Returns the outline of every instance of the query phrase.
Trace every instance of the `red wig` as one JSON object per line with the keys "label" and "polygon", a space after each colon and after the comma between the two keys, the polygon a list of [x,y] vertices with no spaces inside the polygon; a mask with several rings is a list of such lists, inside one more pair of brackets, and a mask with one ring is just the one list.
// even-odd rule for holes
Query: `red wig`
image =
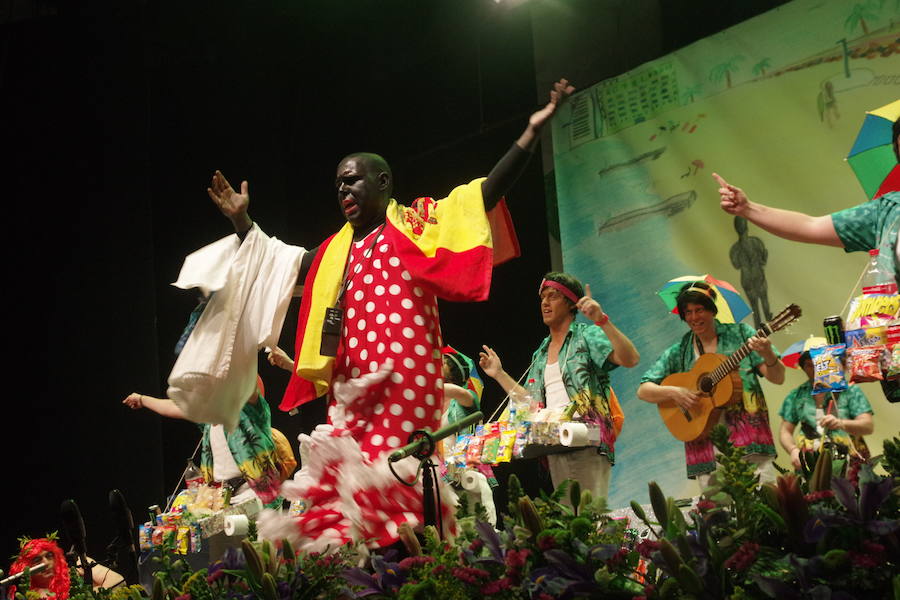
{"label": "red wig", "polygon": [[[37,538],[25,542],[22,546],[18,557],[9,570],[10,574],[15,574],[23,571],[28,567],[32,565],[36,558],[48,551],[54,555],[54,569],[52,574],[39,573],[42,575],[52,575],[48,589],[55,594],[56,600],[68,600],[70,585],[70,576],[68,566],[63,552],[56,542],[48,538]],[[14,588],[11,594],[15,594]]]}

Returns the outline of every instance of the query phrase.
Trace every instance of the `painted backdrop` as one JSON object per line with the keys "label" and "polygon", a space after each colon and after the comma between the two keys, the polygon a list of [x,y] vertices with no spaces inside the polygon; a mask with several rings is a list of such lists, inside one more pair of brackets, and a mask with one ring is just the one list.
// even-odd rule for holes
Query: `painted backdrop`
{"label": "painted backdrop", "polygon": [[[751,198],[780,207],[823,215],[866,200],[845,160],[866,111],[900,99],[900,4],[894,0],[797,0],[629,72],[581,91],[553,123],[554,161],[564,268],[588,282],[615,323],[634,340],[643,357],[636,369],[618,369],[612,378],[627,417],[618,445],[610,496],[611,507],[624,506],[633,498],[646,503],[646,481],[656,479],[667,493],[682,497],[697,494],[697,485],[685,478],[683,445],[667,434],[654,408],[634,395],[642,373],[661,352],[687,330],[677,317],[667,312],[655,291],[669,279],[680,275],[709,273],[728,281],[753,298],[755,311],[765,319],[766,303],[773,314],[793,301],[803,307],[804,318],[789,331],[772,336],[779,349],[810,334],[822,335],[821,319],[841,310],[868,256],[784,241],[751,226],[741,237],[734,219],[719,209],[713,170],[747,191]],[[874,408],[876,428],[869,447],[880,454],[882,438],[900,431],[900,405],[888,405],[875,383],[863,387]],[[791,371],[784,386],[763,385],[776,441],[780,406],[785,393],[802,382],[802,373]]]}

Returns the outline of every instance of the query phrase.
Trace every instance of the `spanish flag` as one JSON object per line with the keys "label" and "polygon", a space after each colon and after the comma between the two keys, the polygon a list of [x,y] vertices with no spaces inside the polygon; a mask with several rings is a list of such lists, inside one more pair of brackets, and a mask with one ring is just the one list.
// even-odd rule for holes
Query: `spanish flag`
{"label": "spanish flag", "polygon": [[[438,297],[453,301],[482,301],[488,298],[493,265],[495,261],[493,229],[503,242],[502,262],[519,255],[519,248],[505,202],[501,201],[489,214],[485,212],[481,190],[482,178],[456,188],[445,199],[419,198],[408,208],[391,199],[386,211],[386,222],[382,233],[418,287]],[[319,354],[325,311],[336,304],[353,235],[352,227],[348,223],[321,245],[307,275],[299,314],[295,350],[295,370],[280,406],[281,410],[287,411],[327,393],[334,366],[334,358]]]}

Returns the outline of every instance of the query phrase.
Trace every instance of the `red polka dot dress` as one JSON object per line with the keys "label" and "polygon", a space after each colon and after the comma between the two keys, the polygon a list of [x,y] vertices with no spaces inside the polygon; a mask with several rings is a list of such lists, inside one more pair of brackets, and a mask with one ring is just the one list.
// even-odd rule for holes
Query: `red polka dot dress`
{"label": "red polka dot dress", "polygon": [[[367,540],[371,547],[384,547],[397,541],[399,526],[405,522],[416,528],[424,524],[421,485],[412,488],[399,483],[388,469],[387,454],[406,444],[410,432],[428,427],[433,431],[440,427],[443,388],[440,353],[442,345],[436,297],[419,287],[392,251],[391,241],[377,230],[362,240],[351,244],[348,260],[348,282],[343,302],[345,312],[344,325],[328,399],[328,426],[319,426],[312,436],[301,436],[302,445],[306,445],[308,455],[303,458],[305,476],[297,477],[281,489],[287,498],[295,488],[309,508],[296,521],[301,549],[318,550],[356,540]],[[342,392],[352,382],[374,378],[383,364],[393,362],[393,371],[376,383]],[[395,464],[395,470],[410,482],[418,462],[409,458]],[[444,489],[443,512],[445,522],[449,521],[452,498]]]}

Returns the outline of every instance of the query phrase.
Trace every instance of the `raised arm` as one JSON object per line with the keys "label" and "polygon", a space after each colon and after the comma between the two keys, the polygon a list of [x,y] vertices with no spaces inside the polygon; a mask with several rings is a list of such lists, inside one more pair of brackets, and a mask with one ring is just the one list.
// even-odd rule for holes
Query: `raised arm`
{"label": "raised arm", "polygon": [[636,366],[640,359],[639,353],[630,339],[613,325],[608,315],[604,313],[599,303],[592,296],[589,284],[584,284],[585,295],[576,303],[576,307],[589,319],[602,328],[610,342],[613,349],[608,358],[612,363],[628,368]]}
{"label": "raised arm", "polygon": [[523,132],[510,149],[498,162],[491,171],[482,185],[482,192],[486,210],[491,210],[508,191],[519,177],[527,164],[544,126],[555,113],[557,109],[575,90],[565,78],[555,83],[550,93],[550,100],[546,106],[531,115],[528,124]]}
{"label": "raised arm", "polygon": [[525,394],[526,390],[521,386],[516,383],[516,380],[503,370],[502,363],[499,357],[493,349],[483,344],[483,351],[479,353],[479,364],[484,372],[495,380],[504,390],[508,395],[519,394]]}
{"label": "raised arm", "polygon": [[712,173],[719,185],[720,205],[725,212],[734,215],[741,216],[770,233],[788,240],[839,247],[843,247],[843,243],[838,236],[830,215],[812,216],[804,213],[771,207],[751,201],[742,189],[730,184],[717,173]]}
{"label": "raised arm", "polygon": [[172,401],[168,399],[162,399],[140,394],[135,392],[131,394],[123,400],[123,404],[134,410],[146,408],[162,416],[179,419],[186,418],[180,408]]}
{"label": "raised arm", "polygon": [[207,193],[222,213],[227,218],[231,221],[236,233],[241,234],[249,230],[253,223],[248,214],[249,200],[249,186],[246,180],[241,182],[240,193],[236,192],[228,181],[220,171],[216,170],[212,178],[211,185],[207,189]]}

